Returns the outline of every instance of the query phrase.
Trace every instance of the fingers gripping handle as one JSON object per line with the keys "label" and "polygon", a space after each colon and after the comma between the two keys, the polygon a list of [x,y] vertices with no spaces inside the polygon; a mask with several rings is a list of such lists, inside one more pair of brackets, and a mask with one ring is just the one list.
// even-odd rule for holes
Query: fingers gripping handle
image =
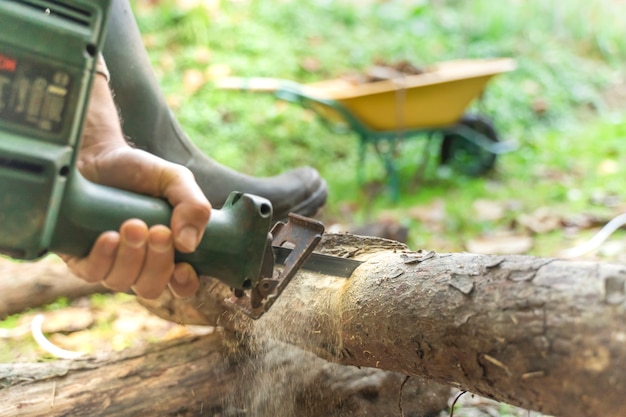
{"label": "fingers gripping handle", "polygon": [[[233,288],[246,289],[255,285],[258,281],[271,223],[272,211],[271,203],[262,197],[234,192],[229,197],[221,209],[212,211],[202,241],[195,252],[186,254],[176,252],[176,262],[189,262],[199,275],[207,275],[218,279]],[[150,226],[158,224],[169,225],[172,212],[171,206],[163,200],[95,184],[86,180],[77,171],[72,173],[66,187],[57,222],[51,241],[50,251],[80,256],[84,256],[88,254],[95,241],[102,232],[110,230],[118,230],[122,223],[131,218],[140,218]]]}

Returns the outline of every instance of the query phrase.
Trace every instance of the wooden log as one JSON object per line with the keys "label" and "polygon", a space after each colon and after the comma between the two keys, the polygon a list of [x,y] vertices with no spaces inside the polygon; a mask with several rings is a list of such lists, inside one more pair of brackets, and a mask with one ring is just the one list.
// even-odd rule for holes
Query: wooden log
{"label": "wooden log", "polygon": [[53,302],[61,297],[73,299],[99,292],[108,292],[106,288],[99,284],[91,284],[72,276],[64,262],[54,256],[50,256],[36,262],[19,262],[19,268],[16,262],[0,256],[0,294],[4,294],[0,299],[0,320],[5,318],[9,315],[17,313]]}
{"label": "wooden log", "polygon": [[398,415],[400,405],[405,415],[433,416],[446,407],[449,389],[414,377],[406,383],[404,375],[373,369],[362,369],[331,364],[308,352],[280,343],[268,343],[243,346],[230,335],[220,332],[203,337],[178,339],[146,348],[77,361],[61,361],[48,363],[0,365],[0,415],[8,417],[19,416],[67,416],[80,417],[203,416],[308,417],[368,415]]}
{"label": "wooden log", "polygon": [[270,311],[255,323],[226,308],[223,301],[229,290],[220,284],[207,278],[197,296],[186,300],[177,300],[167,294],[159,300],[147,304],[154,313],[174,321],[218,325],[241,332],[259,344],[288,343],[340,364],[382,369],[406,375],[422,376],[504,402],[558,416],[626,416],[626,407],[620,400],[626,392],[626,283],[626,267],[619,265],[546,259],[524,256],[487,256],[468,254],[437,254],[427,251],[413,252],[398,243],[362,237],[328,235],[321,247],[324,252],[361,259],[365,262],[349,280],[301,271]]}
{"label": "wooden log", "polygon": [[[486,256],[463,253],[441,254],[425,251],[413,252],[396,243],[369,238],[328,235],[322,245],[323,252],[365,260],[349,280],[301,271],[270,311],[257,322],[248,322],[245,330],[259,338],[280,340],[300,347],[339,364],[378,368],[416,376],[422,376],[510,404],[559,416],[626,416],[626,404],[621,400],[626,393],[626,266],[547,259],[524,256]],[[202,321],[202,317],[228,325],[245,323],[241,318],[228,322],[229,313],[217,314],[223,294],[216,295],[215,288],[185,302],[170,299],[150,308],[162,316]]]}
{"label": "wooden log", "polygon": [[[221,344],[211,343],[211,338],[190,340],[184,339],[151,347],[144,351],[125,352],[108,357],[77,361],[63,361],[48,363],[0,364],[0,382],[3,388],[0,392],[0,416],[88,416],[176,415],[172,410],[184,415],[191,415],[190,409],[197,415],[206,400],[207,410],[219,404],[218,397],[227,393],[223,390],[235,375],[222,372],[227,366]],[[198,363],[207,363],[205,368],[198,367]],[[205,380],[212,380],[213,384],[204,384]]]}

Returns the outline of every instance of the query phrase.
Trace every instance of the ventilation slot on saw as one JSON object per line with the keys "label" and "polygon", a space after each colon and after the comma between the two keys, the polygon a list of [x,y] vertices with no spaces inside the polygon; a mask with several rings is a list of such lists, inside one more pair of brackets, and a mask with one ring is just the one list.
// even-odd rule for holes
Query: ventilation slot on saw
{"label": "ventilation slot on saw", "polygon": [[92,12],[69,4],[62,0],[7,0],[39,11],[42,13],[46,14],[67,20],[79,25],[87,27],[91,26],[92,22]]}
{"label": "ventilation slot on saw", "polygon": [[18,159],[8,158],[0,156],[0,169],[7,169],[16,171],[20,171],[33,174],[40,174],[44,172],[44,166],[40,164],[35,163]]}

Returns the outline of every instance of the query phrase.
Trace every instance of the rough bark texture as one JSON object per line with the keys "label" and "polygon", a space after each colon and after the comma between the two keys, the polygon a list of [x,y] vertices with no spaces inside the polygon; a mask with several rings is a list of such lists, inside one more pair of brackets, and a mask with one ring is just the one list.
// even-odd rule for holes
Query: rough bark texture
{"label": "rough bark texture", "polygon": [[[314,358],[319,364],[305,360],[306,350],[342,365],[368,367],[362,372],[380,372],[372,367],[414,376],[422,376],[505,402],[559,416],[626,416],[626,406],[621,399],[626,393],[626,319],[626,266],[517,256],[485,256],[469,254],[436,254],[427,251],[411,252],[398,243],[375,239],[343,235],[326,237],[321,247],[324,252],[365,260],[349,280],[301,271],[270,311],[256,323],[228,309],[223,301],[229,290],[208,278],[195,298],[179,301],[168,295],[146,304],[156,314],[177,322],[219,325],[246,335],[247,344],[238,344],[236,360],[224,352],[217,355],[230,365],[220,369],[225,375],[210,375],[204,383],[213,387],[233,369],[242,379],[226,383],[234,396],[227,414],[223,403],[214,406],[223,415],[241,415],[244,406],[250,415],[343,415],[314,408],[319,404],[355,404],[350,400],[328,400],[337,396],[325,388],[349,385],[338,376],[346,368]],[[137,371],[127,371],[117,378],[125,384],[107,397],[117,399],[133,391],[153,391],[158,398],[189,371]],[[164,375],[158,386],[142,388],[133,375]],[[179,347],[170,353],[157,354],[156,364],[180,357]],[[205,355],[221,349],[211,344],[193,349]],[[5,399],[12,398],[18,385],[1,391]],[[324,380],[326,366],[340,372]],[[192,377],[194,387],[200,382]]]}
{"label": "rough bark texture", "polygon": [[[625,266],[518,256],[485,256],[469,254],[435,254],[427,251],[411,252],[399,244],[354,236],[327,236],[322,248],[327,252],[367,261],[347,280],[301,271],[269,313],[257,322],[248,323],[248,331],[260,338],[280,340],[295,345],[340,364],[379,368],[417,376],[422,376],[504,402],[558,416],[626,416],[626,406],[622,399],[626,392],[626,339]],[[158,314],[179,320],[216,320],[228,327],[230,313],[219,314],[223,294],[212,287],[186,303],[165,298],[150,307]]]}
{"label": "rough bark texture", "polygon": [[[0,365],[0,382],[4,388],[0,390],[0,416],[107,416],[162,415],[197,415],[206,400],[208,411],[220,403],[218,397],[228,395],[224,390],[234,378],[234,373],[221,372],[228,367],[223,348],[220,343],[211,343],[217,336],[205,339],[191,340],[178,340],[173,343],[158,345],[144,351],[127,352],[107,358],[96,358],[85,361],[63,361],[48,363]],[[202,362],[208,365],[198,367]]]}
{"label": "rough bark texture", "polygon": [[147,349],[96,358],[84,361],[26,364],[0,365],[0,416],[44,416],[101,417],[174,416],[269,417],[292,416],[305,417],[383,415],[400,415],[400,405],[406,417],[435,415],[446,406],[449,389],[414,378],[405,382],[404,375],[373,369],[361,369],[328,363],[312,354],[280,343],[266,343],[245,349],[226,334],[219,333],[199,338],[180,339],[152,346]]}
{"label": "rough bark texture", "polygon": [[6,316],[53,302],[60,297],[66,297],[72,299],[98,292],[108,291],[101,284],[90,284],[71,276],[66,265],[58,258],[46,258],[35,263],[23,263],[19,269],[15,269],[15,262],[0,257],[0,294],[4,294],[0,299],[0,319],[4,319]]}

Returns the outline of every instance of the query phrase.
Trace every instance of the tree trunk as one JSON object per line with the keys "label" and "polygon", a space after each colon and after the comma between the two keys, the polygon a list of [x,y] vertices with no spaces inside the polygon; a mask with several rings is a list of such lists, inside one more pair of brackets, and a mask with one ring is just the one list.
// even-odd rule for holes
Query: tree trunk
{"label": "tree trunk", "polygon": [[380,416],[391,415],[420,416],[435,415],[446,406],[449,388],[414,378],[406,382],[404,375],[373,369],[358,369],[329,363],[308,352],[280,343],[268,343],[246,348],[227,334],[217,333],[208,336],[182,339],[150,346],[144,350],[127,351],[103,357],[80,361],[62,361],[48,363],[0,365],[0,415],[8,417],[19,416],[125,417],[156,416],[287,417],[292,416],[309,417],[369,415]]}
{"label": "tree trunk", "polygon": [[5,318],[9,315],[21,312],[29,308],[33,308],[53,302],[62,296],[72,299],[98,292],[109,291],[100,284],[91,284],[72,276],[67,267],[61,260],[55,257],[49,257],[33,263],[24,262],[20,263],[20,268],[14,267],[16,262],[0,257],[0,294],[4,294],[0,299],[0,320]]}
{"label": "tree trunk", "polygon": [[240,318],[233,320],[220,302],[226,296],[220,285],[210,284],[193,299],[181,301],[166,297],[148,305],[156,314],[178,321],[193,321],[231,326],[246,323],[245,330],[262,340],[278,340],[298,346],[339,364],[378,368],[416,376],[422,376],[510,404],[559,416],[626,416],[626,404],[621,401],[626,392],[625,266],[518,256],[487,256],[468,254],[435,254],[431,252],[412,252],[398,244],[376,239],[340,235],[326,237],[322,245],[324,252],[366,260],[348,280],[301,271],[270,311],[257,322],[246,322]]}
{"label": "tree trunk", "polygon": [[[177,322],[217,325],[237,330],[247,343],[235,343],[234,353],[216,355],[225,360],[240,379],[227,384],[234,405],[230,411],[245,407],[251,415],[336,415],[314,409],[326,395],[329,387],[343,386],[341,377],[323,378],[327,366],[340,371],[345,368],[316,359],[304,359],[306,350],[341,365],[356,365],[368,372],[381,372],[373,368],[428,378],[504,402],[558,416],[626,416],[626,406],[621,399],[626,393],[626,365],[625,296],[626,266],[518,256],[487,256],[468,254],[436,254],[427,251],[411,252],[402,245],[388,241],[344,235],[328,235],[320,247],[322,251],[365,261],[348,280],[301,271],[267,314],[255,322],[227,308],[223,301],[230,291],[215,280],[206,279],[196,297],[180,301],[167,294],[157,301],[144,302],[153,313]],[[142,388],[132,376],[158,375],[161,371],[131,371],[128,378],[120,378],[124,387]],[[155,355],[155,362],[177,360],[181,346],[171,352]],[[169,374],[158,383],[176,385],[181,378]],[[210,375],[203,384],[220,383],[222,375]],[[196,353],[214,352],[217,347],[195,346]],[[120,401],[120,386],[111,398]],[[215,405],[207,400],[206,404],[226,410],[223,403]],[[325,401],[341,405],[351,401]],[[201,383],[191,378],[193,388]],[[155,395],[161,398],[162,384]]]}

